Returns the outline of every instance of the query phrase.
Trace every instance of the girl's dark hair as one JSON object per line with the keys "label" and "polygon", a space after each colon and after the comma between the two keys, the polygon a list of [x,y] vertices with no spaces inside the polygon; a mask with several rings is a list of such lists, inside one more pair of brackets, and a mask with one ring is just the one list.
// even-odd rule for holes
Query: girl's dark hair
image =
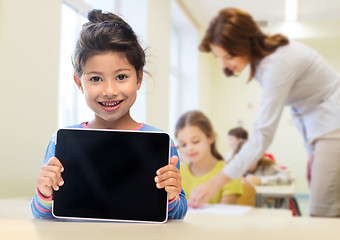
{"label": "girl's dark hair", "polygon": [[[210,44],[219,46],[226,50],[231,56],[248,56],[250,61],[251,71],[248,82],[254,77],[258,63],[266,56],[274,52],[278,47],[286,45],[290,42],[287,37],[280,34],[270,36],[263,33],[250,14],[239,9],[233,8],[226,8],[221,10],[215,18],[211,21],[203,39],[200,44],[199,50],[203,52],[211,52]],[[225,74],[230,77],[234,73],[225,68]]]}
{"label": "girl's dark hair", "polygon": [[[212,125],[210,121],[206,115],[200,111],[196,110],[192,110],[194,111],[189,111],[180,116],[176,124],[175,131],[175,136],[177,137],[178,132],[182,129],[187,126],[196,126],[202,130],[206,135],[208,138],[216,135],[214,132]],[[214,141],[211,145],[211,151],[213,156],[219,160],[223,160],[223,159],[222,155],[218,152],[216,145],[216,136]]]}
{"label": "girl's dark hair", "polygon": [[72,60],[74,69],[79,78],[83,73],[83,69],[86,62],[90,57],[110,51],[121,53],[135,69],[138,77],[140,73],[143,69],[145,64],[145,53],[138,41],[137,37],[130,25],[117,15],[108,12],[104,13],[100,10],[95,9],[88,12],[88,22],[83,25],[78,41],[77,40],[75,51]]}
{"label": "girl's dark hair", "polygon": [[241,139],[248,140],[248,133],[244,128],[240,127],[235,127],[237,128],[230,129],[228,133],[228,135],[235,136],[236,138]]}

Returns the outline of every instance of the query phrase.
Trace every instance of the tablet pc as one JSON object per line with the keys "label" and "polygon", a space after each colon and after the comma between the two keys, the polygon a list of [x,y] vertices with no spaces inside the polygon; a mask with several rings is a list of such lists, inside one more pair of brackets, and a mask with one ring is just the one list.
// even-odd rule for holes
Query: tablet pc
{"label": "tablet pc", "polygon": [[157,188],[154,179],[157,169],[169,164],[170,148],[170,136],[166,133],[160,132],[127,131],[105,130],[73,129],[60,129],[57,133],[55,154],[65,168],[62,177],[65,184],[53,193],[52,214],[57,218],[64,218],[90,220],[153,222],[162,223],[166,221],[168,216],[168,197],[165,190]]}

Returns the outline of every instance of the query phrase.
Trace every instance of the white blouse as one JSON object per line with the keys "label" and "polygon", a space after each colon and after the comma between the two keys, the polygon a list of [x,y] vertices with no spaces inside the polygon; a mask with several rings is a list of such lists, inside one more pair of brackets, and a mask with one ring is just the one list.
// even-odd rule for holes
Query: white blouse
{"label": "white blouse", "polygon": [[252,134],[247,142],[235,157],[223,170],[224,174],[233,179],[240,177],[262,156],[271,143],[278,125],[284,106],[289,105],[296,125],[304,138],[305,144],[309,153],[313,152],[312,142],[317,138],[325,134],[335,130],[340,129],[340,75],[335,72],[316,51],[300,43],[291,40],[288,45],[279,48],[273,53],[265,57],[259,64],[254,78],[259,82],[262,88],[262,97],[257,118],[256,118]]}

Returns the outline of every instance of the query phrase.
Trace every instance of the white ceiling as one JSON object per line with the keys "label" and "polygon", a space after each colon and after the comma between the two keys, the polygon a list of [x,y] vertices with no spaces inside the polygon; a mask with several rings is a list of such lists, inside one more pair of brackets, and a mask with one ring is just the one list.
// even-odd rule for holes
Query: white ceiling
{"label": "white ceiling", "polygon": [[[180,4],[181,2],[200,27],[206,27],[210,21],[217,13],[220,9],[228,7],[236,7],[248,12],[258,21],[284,21],[285,11],[285,0],[177,0]],[[298,0],[298,20],[301,21],[330,19],[340,19],[340,0]]]}

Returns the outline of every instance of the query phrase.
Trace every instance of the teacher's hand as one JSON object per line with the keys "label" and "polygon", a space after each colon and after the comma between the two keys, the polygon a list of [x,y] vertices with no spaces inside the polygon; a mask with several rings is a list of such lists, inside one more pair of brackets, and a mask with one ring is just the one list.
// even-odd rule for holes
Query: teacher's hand
{"label": "teacher's hand", "polygon": [[230,178],[225,175],[221,172],[212,179],[206,183],[194,189],[191,194],[188,200],[188,203],[189,207],[195,208],[199,208],[201,207],[208,201],[217,194],[220,189],[227,183],[232,180]]}

